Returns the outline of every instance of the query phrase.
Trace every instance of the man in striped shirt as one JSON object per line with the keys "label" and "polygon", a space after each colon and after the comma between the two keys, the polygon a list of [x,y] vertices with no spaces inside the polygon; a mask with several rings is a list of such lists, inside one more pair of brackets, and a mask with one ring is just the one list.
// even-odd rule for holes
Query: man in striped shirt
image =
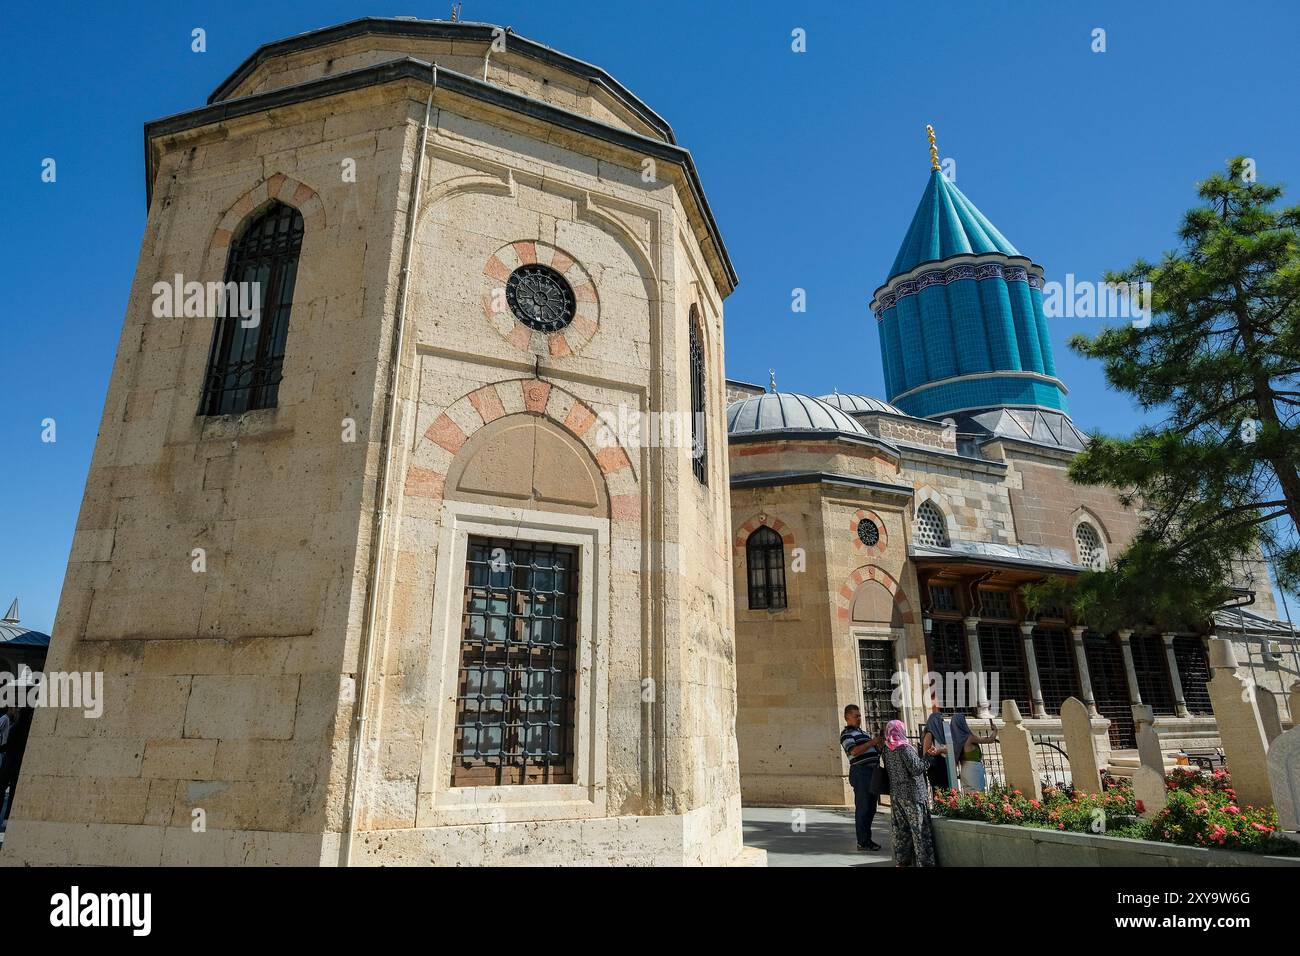
{"label": "man in striped shirt", "polygon": [[869,736],[861,727],[861,710],[855,703],[846,706],[844,712],[845,725],[840,735],[840,743],[849,759],[849,780],[854,792],[856,837],[859,850],[879,851],[882,847],[871,839],[871,826],[876,811],[878,796],[870,791],[872,772],[880,763],[880,749],[883,745],[883,738]]}

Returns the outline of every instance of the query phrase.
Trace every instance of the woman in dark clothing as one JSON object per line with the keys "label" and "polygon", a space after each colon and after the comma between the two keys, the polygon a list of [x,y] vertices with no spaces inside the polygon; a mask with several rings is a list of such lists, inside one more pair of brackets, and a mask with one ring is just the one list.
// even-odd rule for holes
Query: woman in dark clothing
{"label": "woman in dark clothing", "polygon": [[930,796],[925,762],[907,740],[905,726],[901,721],[895,720],[886,725],[884,763],[890,782],[890,795],[893,830],[893,852],[897,866],[934,866],[935,862],[930,807]]}

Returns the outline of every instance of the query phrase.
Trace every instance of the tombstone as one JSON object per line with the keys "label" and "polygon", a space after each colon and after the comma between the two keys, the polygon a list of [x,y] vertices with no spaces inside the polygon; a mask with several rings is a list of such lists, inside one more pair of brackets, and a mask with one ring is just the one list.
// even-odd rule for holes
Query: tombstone
{"label": "tombstone", "polygon": [[1291,724],[1292,728],[1300,727],[1300,680],[1298,680],[1291,685],[1289,699],[1289,707]]}
{"label": "tombstone", "polygon": [[1086,705],[1076,698],[1070,696],[1061,707],[1062,727],[1070,762],[1073,786],[1079,791],[1096,794],[1101,792],[1100,767],[1093,735],[1091,719]]}
{"label": "tombstone", "polygon": [[1158,734],[1154,728],[1154,712],[1150,705],[1132,705],[1139,761],[1139,766],[1135,771],[1133,778],[1134,796],[1143,806],[1142,816],[1149,818],[1154,817],[1165,806],[1167,792],[1164,765],[1164,755]]}
{"label": "tombstone", "polygon": [[1004,726],[1000,735],[1003,771],[1007,787],[1013,790],[1020,790],[1025,796],[1041,800],[1042,790],[1040,777],[1034,765],[1032,736],[1025,726],[1016,701],[1009,698],[1003,701],[1003,712]]}
{"label": "tombstone", "polygon": [[1269,689],[1255,685],[1256,703],[1267,742],[1271,745],[1282,733],[1282,728],[1278,702],[1274,693]]}
{"label": "tombstone", "polygon": [[1300,727],[1295,727],[1285,733],[1274,741],[1267,754],[1268,773],[1274,805],[1277,811],[1279,835],[1286,836],[1300,841],[1300,806]]}
{"label": "tombstone", "polygon": [[1233,786],[1241,805],[1264,806],[1271,804],[1272,797],[1266,760],[1268,741],[1257,705],[1255,687],[1237,676],[1235,652],[1230,641],[1212,638],[1209,642],[1209,663],[1214,675],[1208,685],[1212,706]]}

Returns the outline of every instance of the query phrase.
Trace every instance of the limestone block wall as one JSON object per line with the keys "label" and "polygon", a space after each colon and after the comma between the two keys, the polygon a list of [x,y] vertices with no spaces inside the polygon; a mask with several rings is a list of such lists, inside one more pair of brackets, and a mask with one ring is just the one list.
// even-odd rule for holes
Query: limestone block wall
{"label": "limestone block wall", "polygon": [[449,39],[372,35],[342,39],[295,52],[280,54],[267,58],[227,93],[226,100],[268,92],[409,56],[476,78],[483,78],[486,57],[488,82],[616,127],[658,137],[656,131],[599,87],[563,69],[547,65],[512,50],[514,38],[507,34],[504,40],[505,49],[497,49],[488,57],[489,40]]}
{"label": "limestone block wall", "polygon": [[[730,584],[726,561],[726,486],[721,465],[723,380],[720,301],[693,240],[675,240],[683,216],[670,183],[645,185],[634,172],[559,146],[529,142],[476,118],[441,113],[428,152],[428,180],[416,238],[410,305],[416,330],[403,409],[400,512],[391,613],[377,695],[376,734],[370,742],[363,852],[370,862],[466,862],[563,861],[604,853],[617,844],[629,860],[652,853],[625,833],[629,819],[641,819],[666,842],[654,854],[675,853],[677,862],[727,862],[740,851]],[[522,526],[591,530],[594,613],[590,643],[591,705],[578,719],[583,771],[574,789],[450,788],[450,732],[455,702],[448,678],[459,643],[458,578],[463,562],[462,528],[472,520],[501,520],[502,537]],[[602,477],[608,497],[608,518],[586,523],[538,512],[533,504],[502,499],[496,513],[469,515],[446,497],[448,477],[479,430],[504,416],[540,416],[582,443]],[[690,448],[653,446],[636,429],[636,415],[689,412],[687,322],[699,315],[706,344],[710,439],[709,485],[701,486],[690,470]],[[537,336],[502,310],[498,294],[513,268],[534,261],[563,272],[578,300],[577,316],[564,334]]]}
{"label": "limestone block wall", "polygon": [[[846,798],[845,772],[837,740],[841,708],[834,637],[835,613],[827,582],[830,578],[819,486],[809,484],[761,489],[732,489],[732,512],[735,529],[731,548],[735,596],[738,707],[737,726],[743,799],[754,805],[842,805]],[[787,609],[776,611],[748,609],[745,545],[750,532],[765,524],[782,535],[786,552]],[[795,565],[796,556],[802,556],[803,565]]]}
{"label": "limestone block wall", "polygon": [[932,500],[946,519],[950,539],[954,541],[973,541],[1010,544],[1019,543],[1009,498],[1005,470],[982,462],[963,462],[954,458],[929,455],[906,450],[901,467],[901,476],[917,490],[915,501]]}
{"label": "limestone block wall", "polygon": [[[324,831],[340,827],[337,804],[329,800],[334,741],[345,740],[352,691],[346,657],[361,601],[356,566],[373,437],[377,361],[384,318],[391,312],[398,180],[409,135],[404,102],[371,96],[219,124],[170,142],[159,158],[157,180],[53,635],[49,668],[104,672],[104,716],[86,720],[79,711],[44,709],[37,714],[2,863],[320,862]],[[222,279],[228,245],[243,220],[274,197],[301,210],[305,228],[278,407],[227,420],[196,417],[213,328],[212,318],[155,318],[152,308],[155,281]],[[341,180],[340,156],[357,159],[357,182]],[[356,442],[342,441],[346,418],[356,421]]]}

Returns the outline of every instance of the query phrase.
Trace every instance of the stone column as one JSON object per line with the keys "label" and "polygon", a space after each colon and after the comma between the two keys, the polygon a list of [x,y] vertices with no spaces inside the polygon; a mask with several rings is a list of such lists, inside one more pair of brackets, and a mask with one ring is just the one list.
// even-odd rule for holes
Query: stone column
{"label": "stone column", "polygon": [[992,716],[989,705],[988,694],[978,636],[978,626],[980,619],[976,617],[967,617],[962,620],[965,626],[969,663],[976,677],[977,717],[988,718]]}
{"label": "stone column", "polygon": [[1080,691],[1089,714],[1093,717],[1099,716],[1092,689],[1084,644],[1084,636],[1087,629],[1083,626],[1073,626],[1071,630],[1073,644],[1080,683]]}
{"label": "stone column", "polygon": [[1161,635],[1164,646],[1177,717],[1187,717],[1191,716],[1186,704],[1179,670],[1173,646],[1176,633],[1166,632]]}
{"label": "stone column", "polygon": [[1141,705],[1143,702],[1140,694],[1130,640],[1133,633],[1133,629],[1123,629],[1118,632],[1121,651],[1131,705]]}
{"label": "stone column", "polygon": [[1036,655],[1032,636],[1035,625],[1032,621],[1019,624],[1024,644],[1024,652],[1030,685],[1033,716],[1037,718],[1043,718],[1047,716],[1042,692],[1040,679],[1036,661]]}

